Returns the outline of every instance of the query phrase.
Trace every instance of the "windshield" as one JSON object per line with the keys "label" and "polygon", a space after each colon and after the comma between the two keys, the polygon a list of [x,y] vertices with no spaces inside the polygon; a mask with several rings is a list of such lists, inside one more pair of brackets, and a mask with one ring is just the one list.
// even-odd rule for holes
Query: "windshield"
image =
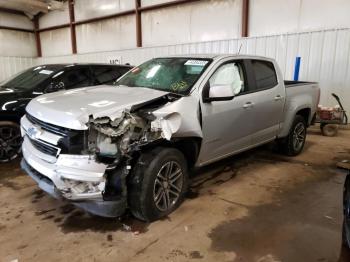
{"label": "windshield", "polygon": [[31,68],[26,70],[19,73],[7,80],[1,83],[0,86],[3,87],[14,89],[21,89],[30,90],[35,88],[36,86],[52,76],[58,69],[58,67],[50,66],[39,66],[37,67]]}
{"label": "windshield", "polygon": [[116,82],[115,85],[120,85],[132,87],[143,87],[165,91],[182,94],[187,94],[210,63],[212,61],[208,59],[182,58],[157,58],[146,62],[130,71]]}

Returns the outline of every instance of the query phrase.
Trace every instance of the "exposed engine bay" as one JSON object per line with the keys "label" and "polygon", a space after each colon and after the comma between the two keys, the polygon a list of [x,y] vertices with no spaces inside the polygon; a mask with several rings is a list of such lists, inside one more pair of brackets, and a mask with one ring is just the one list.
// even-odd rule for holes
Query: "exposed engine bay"
{"label": "exposed engine bay", "polygon": [[178,100],[182,96],[176,96],[169,94],[143,104],[134,106],[130,109],[125,109],[121,114],[121,116],[113,120],[109,117],[103,117],[93,118],[93,116],[89,116],[87,142],[87,154],[96,156],[96,161],[108,165],[105,175],[106,183],[103,193],[104,200],[114,199],[127,196],[127,190],[126,179],[131,169],[133,159],[141,150],[143,146],[147,146],[156,141],[165,140],[171,140],[171,135],[178,129],[170,129],[168,121],[168,117],[158,117],[152,113],[163,106]]}
{"label": "exposed engine bay", "polygon": [[108,164],[112,159],[115,164],[123,157],[131,158],[133,152],[137,151],[144,145],[146,145],[160,139],[165,139],[170,140],[169,131],[167,128],[161,127],[166,120],[157,118],[152,112],[159,107],[173,101],[177,100],[180,97],[175,97],[170,95],[166,95],[148,103],[145,105],[141,105],[134,107],[129,110],[124,110],[119,118],[113,120],[108,117],[104,117],[94,118],[90,116],[88,125],[89,127],[87,146],[89,154],[96,154],[101,161],[107,161]]}

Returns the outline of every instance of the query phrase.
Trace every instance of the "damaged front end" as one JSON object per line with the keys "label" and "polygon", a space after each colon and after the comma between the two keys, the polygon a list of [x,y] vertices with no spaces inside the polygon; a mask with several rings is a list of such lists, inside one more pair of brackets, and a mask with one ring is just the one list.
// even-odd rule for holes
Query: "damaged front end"
{"label": "damaged front end", "polygon": [[170,95],[169,94],[140,105],[136,105],[127,110],[125,110],[115,118],[109,117],[96,117],[90,116],[88,124],[88,139],[87,146],[88,154],[95,155],[97,161],[108,165],[106,172],[106,185],[103,195],[105,200],[109,200],[127,196],[127,178],[142,150],[163,143],[171,143],[173,139],[177,139],[183,137],[202,137],[199,114],[193,107],[195,101],[193,97],[185,97]]}
{"label": "damaged front end", "polygon": [[124,110],[117,118],[105,117],[101,117],[95,118],[91,115],[88,123],[87,154],[96,156],[96,161],[107,165],[105,174],[106,180],[106,184],[103,193],[104,200],[113,200],[121,197],[126,199],[127,193],[127,178],[135,161],[144,147],[148,147],[164,139],[171,140],[171,133],[176,129],[170,130],[169,124],[165,127],[166,120],[163,118],[158,118],[152,113],[159,107],[173,101],[179,97],[169,97],[165,96],[143,105],[135,106],[128,110]]}
{"label": "damaged front end", "polygon": [[[23,118],[21,122],[22,132],[24,136],[22,167],[39,185],[45,191],[56,197],[68,199],[78,206],[100,216],[113,217],[121,215],[127,207],[128,183],[128,177],[143,149],[165,142],[170,144],[174,137],[189,136],[201,137],[201,129],[197,111],[192,109],[196,101],[191,97],[184,97],[167,94],[142,104],[135,105],[117,113],[104,116],[91,114],[86,124],[87,130],[75,131],[73,137],[70,133],[66,133],[56,126],[46,124],[40,127],[38,132],[33,135],[31,130],[44,123],[34,121],[27,116]],[[53,156],[47,154],[49,146],[58,150]],[[37,146],[39,140],[41,144]]]}

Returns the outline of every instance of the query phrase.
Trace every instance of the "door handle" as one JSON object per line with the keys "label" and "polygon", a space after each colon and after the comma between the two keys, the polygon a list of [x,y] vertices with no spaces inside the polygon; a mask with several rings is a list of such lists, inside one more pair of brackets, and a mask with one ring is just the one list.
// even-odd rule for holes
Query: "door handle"
{"label": "door handle", "polygon": [[248,108],[253,107],[254,103],[250,102],[246,102],[243,106],[243,108],[246,108],[244,109]]}
{"label": "door handle", "polygon": [[282,100],[282,96],[280,95],[276,95],[274,98],[275,102],[276,101]]}

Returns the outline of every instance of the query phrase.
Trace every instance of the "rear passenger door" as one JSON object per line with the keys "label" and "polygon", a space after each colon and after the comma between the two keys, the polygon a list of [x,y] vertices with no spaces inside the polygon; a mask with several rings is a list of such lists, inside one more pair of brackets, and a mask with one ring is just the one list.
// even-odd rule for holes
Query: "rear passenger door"
{"label": "rear passenger door", "polygon": [[93,73],[94,79],[94,84],[96,85],[107,84],[111,84],[121,76],[126,73],[129,69],[128,67],[116,66],[110,66],[106,65],[104,66],[91,66],[91,69]]}
{"label": "rear passenger door", "polygon": [[275,139],[279,130],[279,126],[283,112],[285,97],[285,89],[282,80],[279,81],[277,76],[274,64],[272,62],[263,60],[250,60],[249,71],[255,80],[250,87],[250,100],[252,104],[251,110],[254,117],[253,121],[254,123],[252,133],[252,145],[257,145]]}

